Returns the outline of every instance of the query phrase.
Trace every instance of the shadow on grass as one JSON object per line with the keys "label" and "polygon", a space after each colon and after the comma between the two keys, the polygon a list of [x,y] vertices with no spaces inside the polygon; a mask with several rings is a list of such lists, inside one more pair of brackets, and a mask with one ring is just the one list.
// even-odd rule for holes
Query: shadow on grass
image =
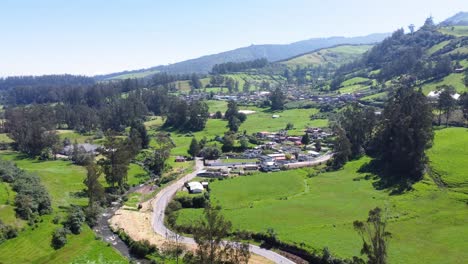
{"label": "shadow on grass", "polygon": [[412,183],[404,178],[404,176],[390,172],[381,161],[375,159],[362,165],[358,170],[359,173],[369,173],[362,178],[369,180],[375,180],[373,183],[374,188],[378,190],[388,190],[390,195],[399,195],[412,190]]}
{"label": "shadow on grass", "polygon": [[70,197],[71,196],[75,198],[87,198],[88,196],[85,190],[83,190],[79,191],[70,193]]}

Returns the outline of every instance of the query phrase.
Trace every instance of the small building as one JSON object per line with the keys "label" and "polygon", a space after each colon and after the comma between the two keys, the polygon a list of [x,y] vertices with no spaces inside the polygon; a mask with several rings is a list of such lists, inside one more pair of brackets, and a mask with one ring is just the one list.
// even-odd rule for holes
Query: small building
{"label": "small building", "polygon": [[202,184],[202,186],[206,189],[208,187],[209,183],[205,181],[200,183]]}
{"label": "small building", "polygon": [[258,170],[258,166],[257,165],[253,165],[253,164],[251,165],[246,165],[243,167],[244,171],[254,171]]}
{"label": "small building", "polygon": [[265,161],[267,162],[263,162],[260,166],[260,169],[265,172],[269,172],[278,171],[280,170],[279,166],[273,161]]}
{"label": "small building", "polygon": [[[79,149],[83,149],[85,152],[94,154],[95,155],[99,154],[98,153],[98,148],[101,146],[87,143],[82,143],[84,144],[77,144],[77,148]],[[74,149],[74,145],[66,145],[59,154],[65,155],[69,156],[72,155]]]}
{"label": "small building", "polygon": [[182,156],[178,156],[175,158],[175,162],[185,162],[186,160],[186,158]]}
{"label": "small building", "polygon": [[320,153],[315,151],[310,150],[309,152],[308,150],[308,154],[314,157],[316,157],[320,155]]}
{"label": "small building", "polygon": [[273,154],[270,154],[266,155],[273,159],[276,160],[284,160],[286,159],[286,155],[283,153],[277,153]]}
{"label": "small building", "polygon": [[202,193],[204,189],[203,185],[199,182],[189,182],[187,185],[187,187],[190,193]]}

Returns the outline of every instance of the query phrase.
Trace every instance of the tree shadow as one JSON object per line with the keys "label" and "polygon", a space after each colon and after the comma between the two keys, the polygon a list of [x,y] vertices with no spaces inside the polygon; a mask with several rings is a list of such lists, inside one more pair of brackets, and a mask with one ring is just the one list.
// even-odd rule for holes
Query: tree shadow
{"label": "tree shadow", "polygon": [[379,160],[375,159],[362,165],[358,170],[359,173],[368,173],[364,178],[368,180],[370,179],[375,180],[372,184],[376,190],[384,190],[388,191],[390,195],[398,195],[413,190],[412,186],[412,182],[407,180],[400,174],[393,173],[389,170],[385,168],[387,167]]}
{"label": "tree shadow", "polygon": [[70,195],[71,196],[75,198],[86,198],[88,197],[86,191],[84,190],[80,190],[82,191],[71,192]]}

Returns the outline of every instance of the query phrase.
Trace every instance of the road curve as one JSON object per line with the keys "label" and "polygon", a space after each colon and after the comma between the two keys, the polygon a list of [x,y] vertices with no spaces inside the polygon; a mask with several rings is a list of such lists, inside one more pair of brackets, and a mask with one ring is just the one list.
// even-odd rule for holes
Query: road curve
{"label": "road curve", "polygon": [[[184,187],[184,183],[193,179],[196,175],[203,167],[203,161],[200,159],[196,159],[195,171],[187,175],[161,190],[154,199],[153,206],[152,228],[156,233],[165,237],[175,236],[173,235],[175,234],[164,225],[164,214],[167,206],[178,190]],[[294,262],[275,252],[261,248],[255,245],[251,245],[249,246],[251,253],[262,256],[276,263],[287,264],[294,264]],[[182,243],[189,245],[196,245],[195,241],[191,238],[187,237],[181,237],[179,241]],[[309,165],[312,165],[324,162],[331,158],[331,155],[324,155]]]}

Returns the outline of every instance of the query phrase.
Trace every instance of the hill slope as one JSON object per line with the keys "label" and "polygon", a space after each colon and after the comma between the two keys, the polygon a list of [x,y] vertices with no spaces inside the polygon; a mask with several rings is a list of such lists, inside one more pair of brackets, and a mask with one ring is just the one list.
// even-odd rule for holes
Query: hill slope
{"label": "hill slope", "polygon": [[329,63],[338,66],[352,61],[360,57],[361,55],[372,47],[372,45],[342,45],[334,47],[322,49],[309,53],[297,56],[280,62],[282,64],[293,67],[298,66],[304,67],[305,66],[319,65]]}
{"label": "hill slope", "polygon": [[468,12],[460,12],[447,19],[441,23],[442,26],[446,26],[463,25],[468,26]]}
{"label": "hill slope", "polygon": [[208,73],[214,65],[227,62],[239,62],[252,60],[261,58],[265,58],[270,61],[275,61],[282,60],[319,49],[344,44],[367,44],[379,42],[389,35],[388,33],[380,33],[366,36],[348,38],[344,37],[315,38],[307,40],[281,45],[270,44],[266,45],[254,45],[220,53],[211,55],[203,56],[199,58],[183,61],[175,64],[158,66],[146,69],[116,73],[105,75],[96,76],[98,80],[111,79],[117,79],[130,74],[136,74],[140,77],[148,75],[157,71],[161,72],[180,73]]}

